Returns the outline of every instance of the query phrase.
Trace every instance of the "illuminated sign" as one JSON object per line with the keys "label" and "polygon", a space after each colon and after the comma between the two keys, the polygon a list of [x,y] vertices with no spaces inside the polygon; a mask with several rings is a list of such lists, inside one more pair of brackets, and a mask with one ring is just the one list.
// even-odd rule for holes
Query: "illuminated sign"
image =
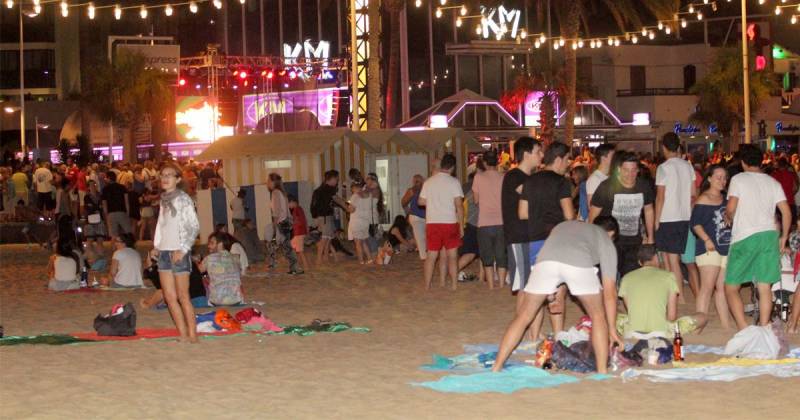
{"label": "illuminated sign", "polygon": [[[524,122],[525,126],[529,126],[537,127],[541,126],[541,109],[542,101],[546,93],[545,91],[533,91],[528,93],[524,103]],[[554,116],[559,115],[557,95],[553,93]]]}
{"label": "illuminated sign", "polygon": [[512,39],[516,38],[521,14],[520,10],[516,9],[507,9],[502,5],[496,8],[488,8],[481,6],[481,13],[483,17],[481,19],[482,37],[487,40],[492,34],[498,40],[502,39],[507,32]]}
{"label": "illuminated sign", "polygon": [[215,114],[219,120],[220,113],[208,102],[207,97],[197,96],[189,96],[187,97],[178,97],[176,107],[176,131],[180,140],[212,141],[216,138],[235,134],[232,126],[221,126],[217,123],[215,128],[214,121]]}
{"label": "illuminated sign", "polygon": [[632,125],[635,126],[646,126],[650,125],[650,120],[649,113],[634,113],[633,116],[632,121]]}
{"label": "illuminated sign", "polygon": [[688,125],[684,127],[680,122],[676,123],[675,123],[673,131],[677,134],[695,134],[699,132],[700,132],[700,128],[692,124],[688,124]]}
{"label": "illuminated sign", "polygon": [[430,125],[429,123],[430,128],[447,128],[448,126],[448,122],[447,115],[431,115],[430,118]]}
{"label": "illuminated sign", "polygon": [[330,43],[326,41],[319,41],[316,47],[313,46],[310,40],[305,40],[303,44],[297,43],[293,47],[289,44],[283,44],[284,58],[284,64],[289,65],[298,64],[298,59],[302,57],[306,60],[314,61],[315,60],[322,60],[322,66],[327,68],[330,51]]}
{"label": "illuminated sign", "polygon": [[117,49],[125,49],[137,53],[142,54],[145,58],[148,67],[165,72],[178,74],[179,69],[180,45],[170,45],[158,44],[154,45],[144,44],[117,44]]}
{"label": "illuminated sign", "polygon": [[292,113],[307,110],[316,115],[320,126],[333,126],[334,112],[334,107],[338,99],[337,88],[326,88],[313,90],[284,92],[277,92],[247,95],[242,96],[242,101],[244,113],[244,126],[250,128],[256,128],[261,120],[268,115],[276,113]]}
{"label": "illuminated sign", "polygon": [[800,131],[800,127],[794,124],[784,125],[782,121],[778,121],[775,125],[776,131],[777,133],[788,132],[793,132]]}

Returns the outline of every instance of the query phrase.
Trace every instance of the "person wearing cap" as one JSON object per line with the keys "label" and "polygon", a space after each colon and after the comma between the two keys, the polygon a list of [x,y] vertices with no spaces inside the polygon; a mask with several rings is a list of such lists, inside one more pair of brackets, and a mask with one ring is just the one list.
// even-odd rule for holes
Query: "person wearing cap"
{"label": "person wearing cap", "polygon": [[475,173],[472,189],[474,202],[478,205],[478,245],[480,258],[484,268],[490,273],[487,277],[488,285],[490,289],[494,288],[495,270],[500,288],[504,284],[507,270],[507,256],[505,246],[501,200],[501,193],[503,181],[503,176],[498,170],[498,156],[496,151],[490,150],[483,154],[483,161],[487,170]]}
{"label": "person wearing cap", "polygon": [[683,278],[680,258],[686,248],[689,232],[689,221],[691,217],[692,204],[697,194],[695,183],[695,171],[689,162],[681,158],[680,151],[680,140],[675,133],[669,132],[662,137],[661,150],[666,159],[656,170],[655,226],[655,242],[657,250],[662,253],[666,269],[673,273],[680,297],[683,301]]}

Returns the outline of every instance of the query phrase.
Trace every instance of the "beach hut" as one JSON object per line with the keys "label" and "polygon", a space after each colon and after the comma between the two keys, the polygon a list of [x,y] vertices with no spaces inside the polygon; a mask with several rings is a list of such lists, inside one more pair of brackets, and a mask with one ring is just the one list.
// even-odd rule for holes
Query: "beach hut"
{"label": "beach hut", "polygon": [[273,172],[281,175],[288,193],[296,195],[308,218],[312,190],[321,183],[325,172],[334,168],[345,176],[349,168],[356,168],[364,172],[367,168],[367,154],[376,152],[359,137],[351,135],[349,128],[338,129],[230,136],[221,138],[212,144],[195,159],[200,161],[223,160],[223,176],[227,191],[198,191],[198,214],[201,220],[201,237],[206,237],[217,223],[231,223],[227,205],[239,189],[243,188],[247,191],[246,206],[249,210],[248,218],[255,220],[260,237],[269,237],[272,227],[271,214],[269,210],[269,194],[266,185],[268,175]]}
{"label": "beach hut", "polygon": [[472,135],[460,128],[436,128],[432,129],[422,129],[403,131],[403,134],[409,138],[412,142],[424,150],[428,156],[429,168],[429,174],[438,168],[441,157],[446,153],[451,153],[455,155],[457,162],[456,175],[461,182],[466,182],[467,176],[466,170],[468,165],[469,154],[482,152],[484,150],[480,144]]}

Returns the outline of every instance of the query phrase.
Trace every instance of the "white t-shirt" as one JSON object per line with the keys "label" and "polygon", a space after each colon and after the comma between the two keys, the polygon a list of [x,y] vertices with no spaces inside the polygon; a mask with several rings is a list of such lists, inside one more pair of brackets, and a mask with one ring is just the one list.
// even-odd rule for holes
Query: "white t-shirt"
{"label": "white t-shirt", "polygon": [[36,191],[39,193],[48,193],[53,190],[53,186],[51,182],[53,178],[51,171],[44,167],[39,167],[34,173],[33,179],[36,186]]}
{"label": "white t-shirt", "polygon": [[656,186],[665,186],[665,198],[659,221],[665,223],[683,221],[688,221],[691,216],[691,195],[692,189],[695,179],[695,171],[691,164],[687,161],[677,157],[674,157],[667,160],[658,166],[656,173]]}
{"label": "white t-shirt", "polygon": [[742,240],[756,233],[775,230],[775,216],[776,205],[782,201],[786,201],[786,197],[780,184],[770,176],[762,173],[754,172],[744,172],[734,176],[731,180],[728,192],[728,198],[737,197],[738,201],[732,227],[732,237],[731,244]]}
{"label": "white t-shirt", "polygon": [[609,176],[605,174],[598,169],[593,172],[586,182],[587,195],[593,195],[600,184],[607,179]]}
{"label": "white t-shirt", "polygon": [[173,216],[171,211],[162,207],[162,211],[159,212],[153,243],[154,247],[160,251],[171,251],[180,250],[181,248],[179,229],[179,222],[178,215]]}
{"label": "white t-shirt", "polygon": [[455,177],[443,172],[439,172],[426,180],[420,192],[420,197],[426,200],[426,223],[431,224],[452,224],[458,222],[456,209],[454,199],[460,197],[464,196],[461,185]]}
{"label": "white t-shirt", "polygon": [[122,286],[131,287],[143,287],[142,272],[142,260],[140,254],[134,249],[126,247],[122,249],[115,251],[112,258],[117,261],[118,270],[114,278],[114,283]]}
{"label": "white t-shirt", "polygon": [[74,281],[78,279],[78,267],[75,260],[70,257],[66,257],[59,255],[55,257],[54,266],[54,280],[59,281]]}
{"label": "white t-shirt", "polygon": [[271,207],[272,215],[273,219],[276,224],[281,222],[289,217],[288,201],[284,193],[278,190],[271,191]]}

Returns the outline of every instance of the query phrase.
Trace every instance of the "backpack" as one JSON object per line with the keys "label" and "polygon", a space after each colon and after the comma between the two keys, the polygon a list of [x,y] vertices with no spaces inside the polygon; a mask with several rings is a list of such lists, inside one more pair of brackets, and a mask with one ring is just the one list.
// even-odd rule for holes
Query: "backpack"
{"label": "backpack", "polygon": [[135,326],[136,328],[136,312],[134,306],[129,302],[123,306],[119,304],[115,305],[109,314],[97,316],[94,321],[94,328],[99,336],[132,336],[136,335]]}

